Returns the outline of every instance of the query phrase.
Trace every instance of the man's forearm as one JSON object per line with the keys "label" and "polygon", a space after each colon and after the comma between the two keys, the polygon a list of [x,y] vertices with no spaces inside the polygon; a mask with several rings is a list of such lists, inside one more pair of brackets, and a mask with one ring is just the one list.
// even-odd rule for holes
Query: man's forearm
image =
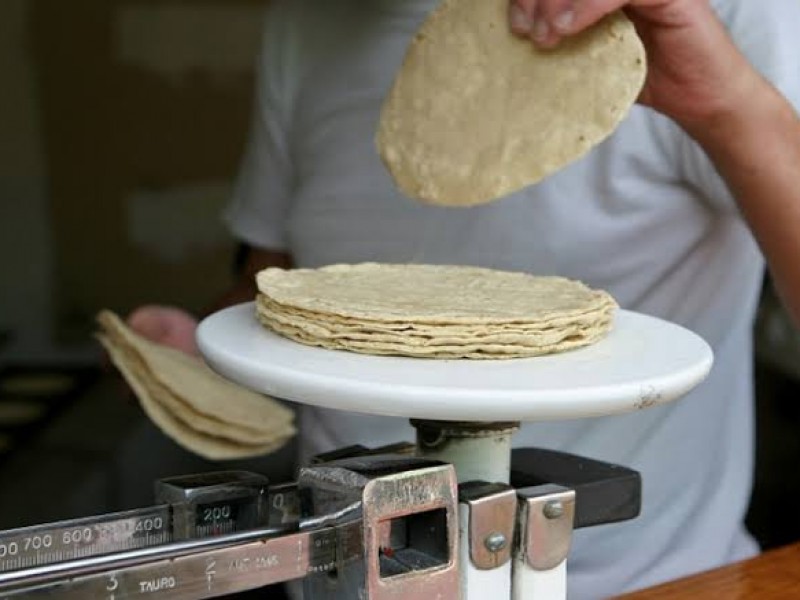
{"label": "man's forearm", "polygon": [[692,133],[712,159],[734,195],[766,258],[775,283],[796,323],[800,325],[800,119],[792,107],[773,87],[761,80],[753,85],[755,92],[740,99],[741,107],[727,115],[721,115],[703,129]]}

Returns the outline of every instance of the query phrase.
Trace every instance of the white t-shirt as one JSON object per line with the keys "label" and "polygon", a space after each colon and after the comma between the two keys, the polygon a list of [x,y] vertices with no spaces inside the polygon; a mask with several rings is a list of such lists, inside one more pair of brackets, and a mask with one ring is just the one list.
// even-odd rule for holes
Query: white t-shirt
{"label": "white t-shirt", "polygon": [[[626,465],[641,471],[643,478],[643,512],[635,521],[577,531],[569,563],[569,597],[592,599],[653,584],[751,555],[758,550],[742,525],[751,489],[754,448],[751,327],[763,273],[763,260],[728,191],[702,151],[674,123],[646,108],[636,106],[614,135],[586,157],[539,184],[488,206],[465,209],[434,208],[405,198],[395,188],[375,152],[373,141],[380,105],[412,35],[435,0],[275,0],[267,22],[252,135],[236,192],[225,216],[235,236],[255,246],[289,251],[299,267],[367,261],[466,264],[571,277],[610,291],[622,307],[668,319],[701,334],[713,347],[717,360],[708,380],[679,402],[623,416],[523,425],[515,445],[553,448]],[[714,5],[748,58],[797,105],[800,98],[800,3],[796,0],[720,0]],[[371,417],[307,407],[302,410],[301,441],[303,457],[355,443],[378,444],[413,439],[413,431],[404,419]]]}

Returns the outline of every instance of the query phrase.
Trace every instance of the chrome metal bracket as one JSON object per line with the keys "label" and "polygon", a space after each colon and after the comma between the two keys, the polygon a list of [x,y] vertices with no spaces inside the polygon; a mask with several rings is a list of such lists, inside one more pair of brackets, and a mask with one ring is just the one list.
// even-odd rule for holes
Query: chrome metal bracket
{"label": "chrome metal bracket", "polygon": [[475,568],[482,570],[496,569],[510,561],[513,547],[517,514],[517,493],[511,486],[504,484],[480,482],[466,482],[459,487],[459,503],[466,506],[469,513],[469,558]]}
{"label": "chrome metal bracket", "polygon": [[566,559],[570,549],[575,517],[575,491],[561,486],[549,484],[517,490],[519,501],[520,553],[524,555],[526,563],[535,571],[547,571],[556,567]]}

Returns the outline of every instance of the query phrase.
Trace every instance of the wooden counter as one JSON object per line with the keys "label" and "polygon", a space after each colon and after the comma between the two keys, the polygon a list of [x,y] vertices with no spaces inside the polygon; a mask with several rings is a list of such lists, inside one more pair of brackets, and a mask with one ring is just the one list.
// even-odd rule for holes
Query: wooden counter
{"label": "wooden counter", "polygon": [[800,599],[800,543],[768,552],[756,558],[621,597],[627,600],[669,600],[703,598],[710,600],[781,600]]}

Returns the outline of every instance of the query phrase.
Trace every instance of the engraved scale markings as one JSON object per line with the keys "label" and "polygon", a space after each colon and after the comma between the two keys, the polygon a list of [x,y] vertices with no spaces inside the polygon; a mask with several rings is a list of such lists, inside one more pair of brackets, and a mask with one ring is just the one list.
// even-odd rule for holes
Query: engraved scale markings
{"label": "engraved scale markings", "polygon": [[274,528],[204,540],[197,540],[105,557],[97,557],[60,565],[57,573],[43,571],[38,582],[32,573],[19,572],[0,576],[0,600],[37,600],[56,596],[64,600],[99,598],[118,600],[145,596],[179,600],[207,598],[252,589],[270,584],[305,577],[308,573],[331,571],[339,564],[362,556],[362,522],[357,521],[310,531],[287,533],[287,528]]}
{"label": "engraved scale markings", "polygon": [[164,544],[172,542],[171,525],[171,507],[166,505],[28,527],[0,532],[0,573],[72,560]]}

